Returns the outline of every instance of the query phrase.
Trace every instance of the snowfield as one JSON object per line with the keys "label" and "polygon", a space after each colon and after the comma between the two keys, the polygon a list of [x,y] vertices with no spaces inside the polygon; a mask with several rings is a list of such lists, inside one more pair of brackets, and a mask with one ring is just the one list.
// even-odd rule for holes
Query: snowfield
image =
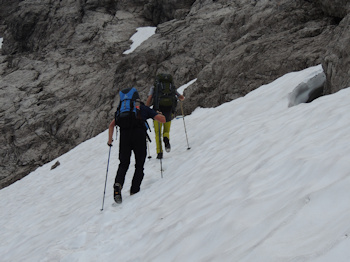
{"label": "snowfield", "polygon": [[[0,247],[1,261],[51,261],[160,261],[222,261],[259,262],[290,261],[345,262],[350,260],[350,210],[349,206],[350,192],[350,87],[335,94],[322,97],[312,102],[288,108],[288,96],[297,85],[322,72],[322,66],[317,66],[298,72],[292,72],[234,101],[210,109],[198,108],[190,115],[184,118],[191,150],[187,150],[183,118],[174,119],[170,135],[172,150],[163,160],[163,179],[160,172],[160,162],[156,158],[154,131],[150,135],[153,141],[150,145],[151,159],[146,159],[144,179],[140,193],[130,196],[129,190],[134,169],[133,158],[128,172],[123,190],[123,204],[113,208],[112,188],[118,164],[118,137],[111,149],[104,211],[101,211],[109,149],[107,145],[107,130],[33,172],[21,180],[0,191],[0,234],[1,238]],[[61,162],[59,166],[51,171],[51,166],[57,161]]]}

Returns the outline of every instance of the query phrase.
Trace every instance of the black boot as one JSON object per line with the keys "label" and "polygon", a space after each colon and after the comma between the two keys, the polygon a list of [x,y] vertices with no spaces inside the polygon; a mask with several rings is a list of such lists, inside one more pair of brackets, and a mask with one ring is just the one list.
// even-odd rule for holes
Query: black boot
{"label": "black boot", "polygon": [[163,140],[165,144],[165,148],[166,152],[170,152],[171,150],[171,148],[169,140],[167,137],[164,137]]}
{"label": "black boot", "polygon": [[163,157],[163,153],[158,153],[157,155],[157,159],[162,159]]}
{"label": "black boot", "polygon": [[141,190],[135,190],[137,191],[130,189],[130,195],[133,195],[139,192]]}
{"label": "black boot", "polygon": [[121,192],[122,188],[120,184],[119,183],[115,183],[114,186],[114,198],[115,202],[119,204],[122,203],[122,197]]}

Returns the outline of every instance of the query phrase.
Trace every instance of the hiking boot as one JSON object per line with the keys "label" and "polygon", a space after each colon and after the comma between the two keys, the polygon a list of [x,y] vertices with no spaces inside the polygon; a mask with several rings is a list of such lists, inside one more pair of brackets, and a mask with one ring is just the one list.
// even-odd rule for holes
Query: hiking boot
{"label": "hiking boot", "polygon": [[133,184],[130,188],[130,195],[133,195],[139,192],[140,190],[140,186],[133,186]]}
{"label": "hiking boot", "polygon": [[157,159],[162,159],[163,157],[163,153],[158,153],[157,155]]}
{"label": "hiking boot", "polygon": [[165,144],[165,148],[166,152],[170,152],[171,148],[169,141],[170,140],[166,137],[164,137],[163,140]]}
{"label": "hiking boot", "polygon": [[114,186],[114,201],[119,204],[122,203],[122,199],[121,190],[122,188],[120,184],[119,183],[115,183]]}
{"label": "hiking boot", "polygon": [[141,190],[135,191],[130,190],[130,195],[133,195],[139,192]]}

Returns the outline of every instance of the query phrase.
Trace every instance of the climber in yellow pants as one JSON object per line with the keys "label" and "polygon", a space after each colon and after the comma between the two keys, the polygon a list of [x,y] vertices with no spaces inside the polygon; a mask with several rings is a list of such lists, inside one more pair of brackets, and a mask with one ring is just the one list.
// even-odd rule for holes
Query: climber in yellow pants
{"label": "climber in yellow pants", "polygon": [[170,152],[171,148],[169,140],[170,140],[170,134],[171,121],[164,123],[159,123],[158,121],[154,121],[155,139],[156,141],[157,157],[159,159],[163,157],[163,152],[161,140],[162,142],[163,140],[165,144],[165,148],[166,152]]}
{"label": "climber in yellow pants", "polygon": [[177,100],[183,101],[186,98],[177,91],[173,81],[173,77],[169,74],[160,73],[156,76],[155,83],[150,89],[147,100],[146,105],[147,106],[153,105],[153,109],[159,114],[164,115],[166,119],[166,123],[160,124],[155,121],[154,126],[156,139],[157,155],[157,159],[163,159],[162,140],[164,141],[165,147],[165,152],[170,152],[171,149],[169,140],[170,140],[169,134],[171,125],[171,121],[174,117],[175,109],[176,111]]}

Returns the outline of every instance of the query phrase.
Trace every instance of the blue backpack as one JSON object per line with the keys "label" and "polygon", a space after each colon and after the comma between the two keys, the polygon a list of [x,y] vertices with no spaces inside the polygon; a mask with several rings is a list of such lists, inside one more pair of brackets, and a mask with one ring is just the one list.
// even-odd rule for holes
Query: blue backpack
{"label": "blue backpack", "polygon": [[[141,127],[145,129],[145,131],[150,130],[149,126],[146,120],[143,120],[141,116],[140,109],[141,101],[138,92],[133,86],[132,88],[128,88],[120,91],[119,94],[120,98],[120,102],[116,112],[115,113],[115,123],[121,128],[130,128]],[[146,131],[147,138],[151,141],[147,133]]]}
{"label": "blue backpack", "polygon": [[138,91],[133,86],[132,88],[128,88],[120,91],[119,94],[120,98],[120,102],[117,110],[115,113],[115,119],[116,125],[117,125],[122,128],[131,128],[135,126],[140,121],[136,121],[141,119],[139,109],[140,105],[140,101]]}

